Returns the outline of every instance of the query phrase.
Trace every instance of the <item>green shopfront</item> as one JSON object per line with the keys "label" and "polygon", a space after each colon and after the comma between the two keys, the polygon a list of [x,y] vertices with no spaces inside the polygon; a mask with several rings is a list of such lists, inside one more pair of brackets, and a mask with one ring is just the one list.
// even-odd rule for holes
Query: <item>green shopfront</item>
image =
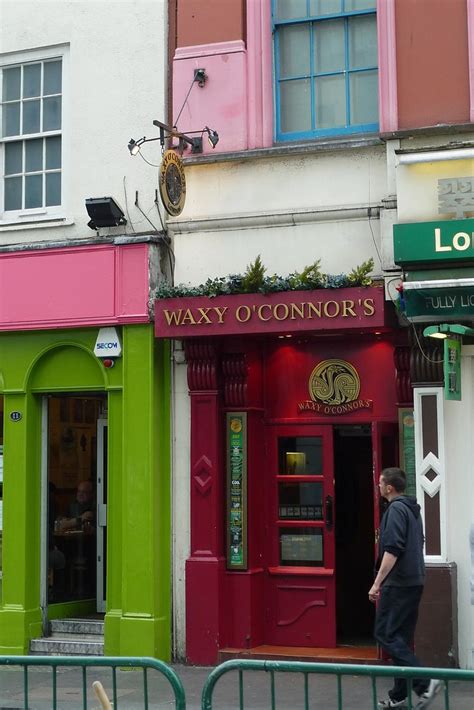
{"label": "green shopfront", "polygon": [[156,343],[148,311],[149,265],[156,262],[150,244],[137,242],[119,247],[110,243],[101,245],[0,254],[0,286],[2,301],[0,316],[0,394],[3,423],[3,505],[2,594],[0,613],[0,654],[28,654],[31,639],[47,635],[50,620],[60,618],[104,617],[104,646],[106,655],[145,655],[170,659],[170,576],[169,355],[166,343]]}

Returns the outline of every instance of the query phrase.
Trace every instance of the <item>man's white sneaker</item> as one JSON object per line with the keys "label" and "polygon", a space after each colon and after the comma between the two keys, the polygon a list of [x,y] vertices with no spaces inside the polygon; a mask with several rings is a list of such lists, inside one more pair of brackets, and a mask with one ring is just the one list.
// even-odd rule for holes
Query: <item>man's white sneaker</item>
{"label": "man's white sneaker", "polygon": [[382,709],[389,708],[399,708],[404,709],[408,708],[408,698],[402,699],[404,700],[396,701],[389,698],[386,700],[382,700],[378,701],[378,708]]}
{"label": "man's white sneaker", "polygon": [[442,686],[442,681],[438,680],[431,679],[429,685],[427,689],[424,693],[419,696],[419,700],[415,707],[415,710],[419,710],[425,708],[429,706],[435,698],[437,694],[440,690]]}

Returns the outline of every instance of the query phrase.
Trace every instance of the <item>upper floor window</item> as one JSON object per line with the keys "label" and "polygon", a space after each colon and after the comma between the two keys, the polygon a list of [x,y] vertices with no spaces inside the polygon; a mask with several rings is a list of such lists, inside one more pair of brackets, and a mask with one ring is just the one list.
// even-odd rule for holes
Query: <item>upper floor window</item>
{"label": "upper floor window", "polygon": [[62,122],[63,66],[62,57],[54,57],[20,63],[3,64],[1,83],[1,138],[3,173],[0,208],[3,220],[18,220],[50,215],[61,205],[62,161]]}
{"label": "upper floor window", "polygon": [[276,93],[276,140],[291,140],[378,130],[378,81],[377,58],[376,0],[273,0],[273,10]]}

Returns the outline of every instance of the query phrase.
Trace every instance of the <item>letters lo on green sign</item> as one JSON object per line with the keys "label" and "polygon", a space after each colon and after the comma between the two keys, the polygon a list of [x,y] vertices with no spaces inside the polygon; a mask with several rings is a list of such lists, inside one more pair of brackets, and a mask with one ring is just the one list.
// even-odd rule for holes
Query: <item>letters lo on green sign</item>
{"label": "letters lo on green sign", "polygon": [[394,225],[394,261],[398,264],[410,264],[450,262],[465,262],[474,259],[474,219],[464,219],[443,221],[400,224]]}
{"label": "letters lo on green sign", "polygon": [[227,569],[247,569],[247,414],[243,412],[228,412],[226,419],[227,476]]}
{"label": "letters lo on green sign", "polygon": [[443,365],[444,375],[444,391],[446,400],[461,400],[461,340],[454,338],[446,338],[444,341],[444,361]]}

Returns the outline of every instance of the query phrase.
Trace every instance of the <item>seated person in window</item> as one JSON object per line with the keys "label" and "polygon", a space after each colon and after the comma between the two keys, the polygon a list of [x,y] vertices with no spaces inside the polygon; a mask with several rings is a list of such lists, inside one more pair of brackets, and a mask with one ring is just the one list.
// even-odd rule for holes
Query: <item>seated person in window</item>
{"label": "seated person in window", "polygon": [[69,505],[68,510],[67,517],[60,520],[59,527],[60,531],[79,530],[87,526],[93,526],[95,521],[94,483],[90,480],[83,480],[78,485],[75,500]]}

